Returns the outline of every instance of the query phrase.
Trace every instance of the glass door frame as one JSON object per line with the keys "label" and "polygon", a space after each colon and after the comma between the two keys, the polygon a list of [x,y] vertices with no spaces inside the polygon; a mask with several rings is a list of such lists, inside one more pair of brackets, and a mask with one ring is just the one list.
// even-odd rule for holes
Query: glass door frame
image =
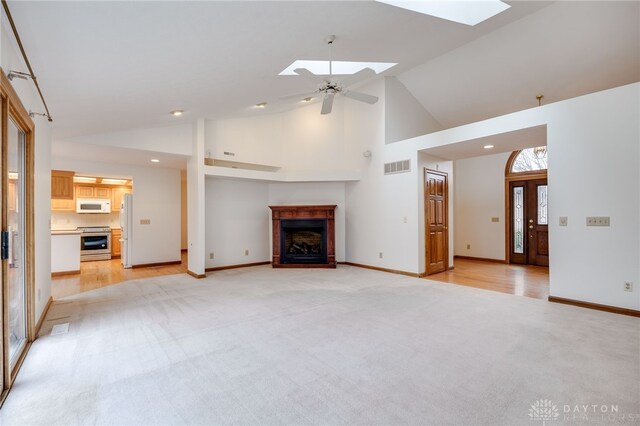
{"label": "glass door frame", "polygon": [[10,119],[25,134],[24,147],[24,226],[24,265],[26,320],[26,341],[12,369],[10,365],[9,352],[8,290],[7,285],[8,260],[1,260],[0,293],[1,297],[0,310],[0,321],[2,336],[0,343],[0,373],[2,378],[0,382],[0,406],[4,400],[36,335],[35,312],[35,294],[34,209],[34,139],[35,125],[6,76],[5,72],[0,67],[0,138],[1,142],[0,181],[1,192],[0,203],[0,215],[2,230],[6,231],[7,225],[8,187],[7,163],[8,157],[8,128]]}

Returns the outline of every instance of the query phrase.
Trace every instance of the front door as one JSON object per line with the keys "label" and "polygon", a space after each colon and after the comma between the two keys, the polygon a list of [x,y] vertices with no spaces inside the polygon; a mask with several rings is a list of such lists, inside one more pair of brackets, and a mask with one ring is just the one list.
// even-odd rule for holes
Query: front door
{"label": "front door", "polygon": [[429,275],[447,270],[448,266],[448,185],[446,173],[425,169],[425,230],[426,274]]}
{"label": "front door", "polygon": [[534,179],[533,180],[511,181],[509,185],[511,233],[510,238],[510,262],[514,263],[544,266],[549,265],[548,231],[547,179]]}

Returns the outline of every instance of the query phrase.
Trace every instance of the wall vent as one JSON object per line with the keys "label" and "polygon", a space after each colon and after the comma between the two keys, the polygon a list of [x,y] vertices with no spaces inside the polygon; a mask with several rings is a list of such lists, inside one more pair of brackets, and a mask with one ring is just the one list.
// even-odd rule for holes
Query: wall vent
{"label": "wall vent", "polygon": [[408,172],[410,171],[410,160],[402,160],[397,162],[385,163],[384,166],[384,175],[392,174]]}

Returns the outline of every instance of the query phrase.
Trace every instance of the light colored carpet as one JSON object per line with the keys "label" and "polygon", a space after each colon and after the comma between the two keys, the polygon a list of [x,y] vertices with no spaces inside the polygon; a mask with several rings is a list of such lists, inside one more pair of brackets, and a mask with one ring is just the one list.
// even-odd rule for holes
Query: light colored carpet
{"label": "light colored carpet", "polygon": [[[529,417],[531,404],[548,398],[558,407],[559,419],[545,424],[603,424],[601,416],[589,412],[577,420],[565,420],[564,405],[616,405],[618,410],[613,422],[627,422],[630,415],[640,415],[640,319],[453,285],[344,266],[334,270],[273,270],[269,266],[223,271],[203,280],[177,275],[133,281],[70,297],[53,304],[40,337],[33,346],[0,415],[2,425],[23,424],[506,424],[542,425]],[[68,335],[48,336],[53,324],[71,322]]]}

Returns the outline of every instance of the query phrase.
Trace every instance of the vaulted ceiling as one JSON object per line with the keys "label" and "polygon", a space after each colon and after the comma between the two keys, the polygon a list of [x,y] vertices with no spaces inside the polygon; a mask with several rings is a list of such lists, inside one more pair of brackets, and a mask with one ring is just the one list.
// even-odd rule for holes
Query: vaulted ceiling
{"label": "vaulted ceiling", "polygon": [[[399,63],[384,74],[397,76],[429,112],[446,127],[533,106],[536,94],[543,93],[548,102],[639,80],[640,70],[639,11],[637,2],[509,2],[512,8],[472,28],[372,1],[212,2],[8,2],[24,44],[54,116],[54,136],[60,138],[139,127],[163,125],[196,117],[218,118],[263,113],[250,107],[259,102],[269,102],[268,112],[294,108],[296,101],[282,102],[278,97],[314,88],[301,77],[276,75],[296,59],[327,59],[328,50],[322,39],[329,34],[337,34],[333,59]],[[173,109],[184,109],[187,113],[179,120],[168,114]]]}

